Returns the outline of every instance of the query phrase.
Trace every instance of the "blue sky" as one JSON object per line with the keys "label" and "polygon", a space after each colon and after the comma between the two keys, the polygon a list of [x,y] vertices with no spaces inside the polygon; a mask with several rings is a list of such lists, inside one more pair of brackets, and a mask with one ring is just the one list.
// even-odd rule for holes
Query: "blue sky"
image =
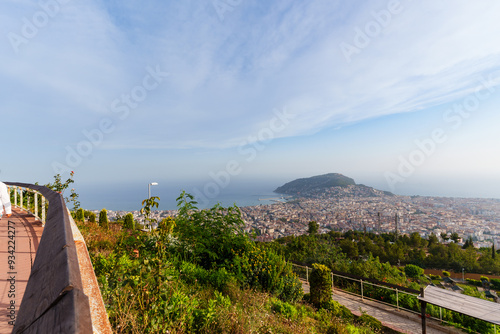
{"label": "blue sky", "polygon": [[[104,185],[161,183],[158,188],[197,184],[200,191],[212,195],[240,182],[258,180],[277,186],[292,179],[330,172],[340,172],[362,183],[400,194],[455,196],[500,197],[499,113],[500,99],[500,43],[499,2],[494,0],[464,1],[268,1],[230,0],[190,1],[18,0],[3,0],[0,5],[0,83],[4,153],[0,161],[0,180],[48,183],[58,171],[65,176],[74,169],[77,188],[94,189]],[[88,190],[84,196],[100,196]]]}

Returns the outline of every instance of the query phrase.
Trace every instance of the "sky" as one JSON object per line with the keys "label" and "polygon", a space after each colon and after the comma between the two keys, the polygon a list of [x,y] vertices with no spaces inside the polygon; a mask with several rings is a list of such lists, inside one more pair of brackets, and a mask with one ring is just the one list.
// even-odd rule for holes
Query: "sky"
{"label": "sky", "polygon": [[0,161],[0,180],[47,184],[58,172],[65,179],[74,170],[75,187],[83,205],[115,196],[122,198],[154,181],[153,193],[184,189],[213,200],[229,189],[242,185],[261,185],[269,191],[293,179],[334,172],[354,178],[356,182],[404,195],[419,195],[500,198],[500,113],[500,28],[498,0],[349,1],[323,0],[298,1],[228,0],[188,1],[76,0],[3,0],[0,4],[0,83],[3,149]]}

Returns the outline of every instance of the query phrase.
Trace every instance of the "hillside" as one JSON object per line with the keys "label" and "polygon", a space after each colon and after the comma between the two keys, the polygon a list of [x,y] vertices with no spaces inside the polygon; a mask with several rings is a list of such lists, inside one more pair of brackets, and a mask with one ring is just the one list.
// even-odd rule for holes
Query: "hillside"
{"label": "hillside", "polygon": [[327,174],[306,178],[301,178],[287,183],[282,186],[277,188],[274,192],[278,193],[287,194],[295,194],[305,192],[309,192],[322,189],[334,187],[345,187],[351,185],[356,185],[354,180],[345,176],[341,174],[335,173],[331,173]]}
{"label": "hillside", "polygon": [[371,187],[360,184],[356,184],[353,179],[338,173],[331,173],[327,174],[305,178],[301,178],[287,183],[273,191],[281,194],[294,195],[298,195],[306,197],[347,197],[351,196],[374,197],[386,195],[389,196],[393,196],[392,193],[375,189]]}

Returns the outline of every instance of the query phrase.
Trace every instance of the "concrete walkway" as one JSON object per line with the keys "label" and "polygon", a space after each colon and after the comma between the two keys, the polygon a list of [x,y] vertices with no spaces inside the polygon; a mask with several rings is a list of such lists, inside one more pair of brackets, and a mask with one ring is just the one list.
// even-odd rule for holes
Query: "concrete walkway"
{"label": "concrete walkway", "polygon": [[31,269],[43,230],[42,223],[38,221],[32,216],[23,211],[13,208],[12,216],[8,218],[4,215],[0,220],[0,330],[0,334],[12,332],[14,321],[20,306],[28,280],[30,275]]}
{"label": "concrete walkway", "polygon": [[[363,300],[359,297],[348,294],[337,289],[334,289],[333,295],[333,299],[345,306],[354,314],[359,316],[363,312],[374,317],[380,321],[386,326],[402,333],[422,333],[421,321],[419,316],[410,312],[401,310],[399,311],[389,306],[379,303],[371,301],[365,299]],[[440,325],[437,321],[427,319],[427,334],[458,333],[464,333],[457,329]],[[308,293],[310,291],[308,283],[301,280],[304,291],[304,293]]]}

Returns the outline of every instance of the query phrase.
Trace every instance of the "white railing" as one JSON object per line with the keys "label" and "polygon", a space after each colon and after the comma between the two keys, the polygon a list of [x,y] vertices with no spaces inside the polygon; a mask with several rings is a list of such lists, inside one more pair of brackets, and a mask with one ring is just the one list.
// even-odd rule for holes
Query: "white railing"
{"label": "white railing", "polygon": [[46,198],[39,192],[35,190],[29,188],[25,188],[18,186],[9,186],[9,193],[12,197],[13,194],[13,201],[12,205],[25,211],[32,215],[37,219],[42,222],[44,226],[46,221],[47,203],[48,205]]}

